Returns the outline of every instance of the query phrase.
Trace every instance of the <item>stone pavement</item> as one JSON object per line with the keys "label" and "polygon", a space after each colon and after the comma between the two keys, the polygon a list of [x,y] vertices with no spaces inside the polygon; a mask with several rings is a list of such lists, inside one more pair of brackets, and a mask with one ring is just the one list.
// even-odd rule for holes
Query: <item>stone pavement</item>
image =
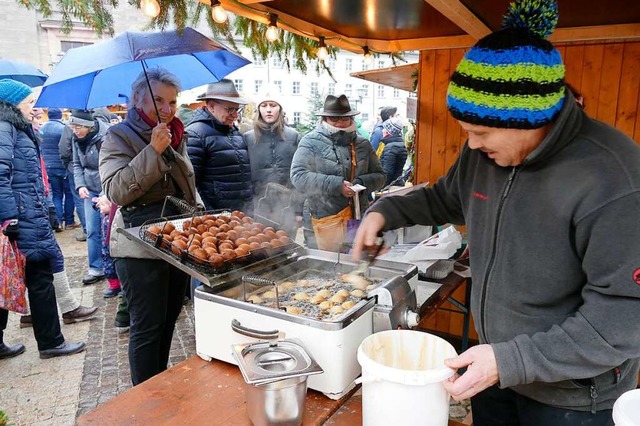
{"label": "stone pavement", "polygon": [[[113,324],[117,307],[118,298],[102,299],[102,292],[107,286],[106,280],[89,286],[82,285],[81,280],[87,268],[85,244],[74,241],[75,231],[65,231],[56,235],[65,256],[65,264],[72,290],[84,306],[96,305],[101,308],[92,320],[69,325],[61,323],[64,336],[69,341],[85,341],[88,349],[79,354],[45,360],[40,360],[32,328],[19,328],[19,316],[11,312],[4,339],[7,344],[23,343],[28,348],[24,354],[8,360],[0,360],[0,410],[5,412],[9,419],[9,424],[17,426],[45,425],[60,426],[74,425],[77,417],[131,388],[128,360],[128,333],[119,334]],[[170,367],[195,354],[193,303],[188,301],[178,320],[170,354]],[[450,416],[460,421],[467,416],[469,403],[465,401],[461,404],[451,404]]]}

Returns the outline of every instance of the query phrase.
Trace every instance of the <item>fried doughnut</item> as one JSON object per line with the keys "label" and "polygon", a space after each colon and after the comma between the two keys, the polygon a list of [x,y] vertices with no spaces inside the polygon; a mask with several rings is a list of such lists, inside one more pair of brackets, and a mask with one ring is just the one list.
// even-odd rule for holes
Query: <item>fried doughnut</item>
{"label": "fried doughnut", "polygon": [[319,291],[315,294],[320,295],[326,299],[327,298],[331,297],[333,293],[329,290],[328,289],[324,289]]}
{"label": "fried doughnut", "polygon": [[336,295],[339,295],[346,298],[349,297],[350,294],[347,290],[343,289],[342,289],[337,292],[336,291]]}
{"label": "fried doughnut", "polygon": [[255,304],[259,304],[263,303],[263,298],[257,295],[251,295],[247,300]]}
{"label": "fried doughnut", "polygon": [[300,315],[304,312],[303,311],[301,308],[294,306],[287,306],[286,309],[287,313],[289,313],[295,315]]}
{"label": "fried doughnut", "polygon": [[277,237],[287,237],[288,235],[286,231],[282,230],[279,230],[275,232]]}
{"label": "fried doughnut", "polygon": [[359,289],[355,289],[350,292],[351,296],[359,298],[364,298],[366,295],[367,294],[363,291]]}
{"label": "fried doughnut", "polygon": [[161,233],[162,231],[162,230],[159,226],[155,225],[151,225],[147,230],[148,233],[153,235],[155,236]]}
{"label": "fried doughnut", "polygon": [[342,304],[345,300],[346,298],[343,296],[336,294],[334,294],[330,299],[331,302],[338,304]]}
{"label": "fried doughnut", "polygon": [[292,298],[295,300],[300,301],[305,301],[309,299],[309,295],[305,292],[299,292],[292,296]]}
{"label": "fried doughnut", "polygon": [[320,309],[327,310],[328,310],[334,305],[329,301],[326,301],[322,302],[318,305]]}
{"label": "fried doughnut", "polygon": [[330,313],[336,315],[342,314],[344,312],[344,308],[343,307],[339,305],[334,305],[336,306],[332,306],[329,310]]}
{"label": "fried doughnut", "polygon": [[325,301],[326,298],[323,295],[319,294],[315,294],[315,295],[311,297],[310,302],[314,304],[318,305]]}
{"label": "fried doughnut", "polygon": [[272,299],[276,298],[276,292],[272,290],[269,290],[262,293],[262,297],[266,299]]}
{"label": "fried doughnut", "polygon": [[346,301],[340,306],[345,310],[346,310],[350,309],[356,305],[356,302],[352,301]]}

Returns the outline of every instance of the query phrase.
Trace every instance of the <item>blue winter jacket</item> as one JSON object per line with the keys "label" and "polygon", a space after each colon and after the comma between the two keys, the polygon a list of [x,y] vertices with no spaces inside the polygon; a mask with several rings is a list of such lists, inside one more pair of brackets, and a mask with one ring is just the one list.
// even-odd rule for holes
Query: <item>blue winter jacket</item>
{"label": "blue winter jacket", "polygon": [[[403,168],[407,158],[407,150],[405,146],[403,138],[400,136],[388,136],[379,141],[385,144],[380,160],[386,176],[385,186],[389,185],[402,175]],[[401,179],[394,183],[396,185],[403,185],[404,183]]]}
{"label": "blue winter jacket", "polygon": [[57,251],[55,239],[49,221],[49,216],[40,159],[40,150],[39,143],[30,123],[26,121],[19,110],[11,104],[0,101],[0,224],[6,220],[18,218],[19,222],[19,235],[17,241],[19,249],[26,255],[28,261],[43,261],[54,257]]}
{"label": "blue winter jacket", "polygon": [[62,177],[66,176],[66,169],[61,160],[59,148],[59,142],[65,128],[64,123],[60,120],[54,119],[45,123],[40,129],[41,143],[41,152],[46,168],[47,174],[51,177]]}
{"label": "blue winter jacket", "polygon": [[252,214],[253,188],[251,178],[251,169],[247,145],[236,128],[227,126],[220,123],[203,107],[195,111],[189,124],[186,128],[188,135],[188,152],[195,171],[197,189],[202,198],[207,210],[219,209],[241,210]]}

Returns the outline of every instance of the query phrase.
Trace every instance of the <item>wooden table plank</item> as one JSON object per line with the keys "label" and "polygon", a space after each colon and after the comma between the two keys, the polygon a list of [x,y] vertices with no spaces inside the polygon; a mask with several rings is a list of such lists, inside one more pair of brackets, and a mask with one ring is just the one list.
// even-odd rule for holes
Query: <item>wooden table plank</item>
{"label": "wooden table plank", "polygon": [[[78,425],[155,425],[198,424],[204,421],[210,425],[219,425],[240,426],[251,425],[246,410],[246,402],[243,389],[244,381],[237,366],[215,360],[210,362],[205,361],[197,356],[193,356],[174,367],[119,395],[80,417],[77,422]],[[305,405],[304,425],[321,425],[351,396],[351,393],[340,400],[331,400],[319,392],[308,390]]]}

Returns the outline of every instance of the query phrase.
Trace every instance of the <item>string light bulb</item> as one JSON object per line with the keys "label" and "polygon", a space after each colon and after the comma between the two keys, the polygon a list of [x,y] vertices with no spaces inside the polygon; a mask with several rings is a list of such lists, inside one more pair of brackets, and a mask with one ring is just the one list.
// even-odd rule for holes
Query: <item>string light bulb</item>
{"label": "string light bulb", "polygon": [[317,58],[322,61],[324,61],[328,57],[328,53],[325,42],[325,37],[321,36],[319,38],[319,47],[317,53]]}
{"label": "string light bulb", "polygon": [[157,0],[141,0],[140,5],[140,9],[142,10],[143,14],[150,18],[154,18],[158,16],[161,10],[159,4]]}
{"label": "string light bulb", "polygon": [[269,14],[269,20],[270,22],[265,34],[266,39],[270,42],[274,42],[278,40],[279,38],[279,32],[280,32],[277,26],[277,15],[275,14]]}
{"label": "string light bulb", "polygon": [[221,4],[219,0],[211,0],[211,13],[213,20],[217,23],[224,23],[228,20],[227,12]]}
{"label": "string light bulb", "polygon": [[366,66],[371,65],[373,61],[373,57],[367,45],[363,47],[364,63]]}

